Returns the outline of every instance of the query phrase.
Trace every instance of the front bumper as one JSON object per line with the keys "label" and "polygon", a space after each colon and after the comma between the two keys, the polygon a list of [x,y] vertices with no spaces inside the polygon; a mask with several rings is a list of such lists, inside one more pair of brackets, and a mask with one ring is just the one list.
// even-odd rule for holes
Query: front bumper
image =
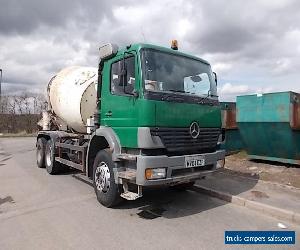
{"label": "front bumper", "polygon": [[[137,156],[137,165],[136,180],[136,184],[143,186],[166,185],[173,185],[181,183],[189,182],[200,178],[208,174],[217,170],[216,166],[218,160],[221,160],[225,158],[225,150],[219,150],[213,153],[197,154],[204,157],[205,161],[205,167],[185,168],[185,157],[188,155],[176,156],[171,156],[169,157],[165,155],[153,156],[147,156],[141,155]],[[163,167],[167,169],[166,178],[162,179],[152,180],[147,180],[145,177],[145,170],[148,168],[160,168]]]}

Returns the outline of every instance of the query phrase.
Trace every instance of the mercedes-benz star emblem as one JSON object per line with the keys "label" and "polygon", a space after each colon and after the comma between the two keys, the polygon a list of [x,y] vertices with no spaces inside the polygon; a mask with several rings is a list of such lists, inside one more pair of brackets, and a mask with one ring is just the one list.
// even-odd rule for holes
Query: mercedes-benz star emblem
{"label": "mercedes-benz star emblem", "polygon": [[197,122],[193,122],[190,126],[190,133],[192,137],[193,138],[195,139],[199,136],[200,130],[199,126]]}

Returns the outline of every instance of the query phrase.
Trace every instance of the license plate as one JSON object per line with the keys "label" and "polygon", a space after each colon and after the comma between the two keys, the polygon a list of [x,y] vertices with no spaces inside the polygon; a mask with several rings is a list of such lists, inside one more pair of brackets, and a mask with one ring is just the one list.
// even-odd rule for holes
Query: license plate
{"label": "license plate", "polygon": [[205,164],[205,160],[203,156],[186,156],[185,159],[185,167],[188,168],[193,167],[197,167],[204,166]]}

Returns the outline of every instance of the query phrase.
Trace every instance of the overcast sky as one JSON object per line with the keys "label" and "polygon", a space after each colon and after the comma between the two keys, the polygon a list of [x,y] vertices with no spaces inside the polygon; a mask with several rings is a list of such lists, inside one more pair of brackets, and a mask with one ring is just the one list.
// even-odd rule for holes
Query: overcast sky
{"label": "overcast sky", "polygon": [[251,93],[273,92],[290,90],[300,92],[300,1],[286,0],[263,0],[241,1],[220,0],[216,1],[187,0],[165,1],[160,0],[144,1],[117,1],[91,0],[87,1],[71,0],[0,0],[0,66],[3,70],[3,91],[7,93],[13,93],[27,90],[35,92],[44,91],[47,83],[52,76],[63,67],[74,65],[96,66],[98,58],[97,50],[100,45],[106,42],[112,42],[122,46],[137,42],[146,42],[169,47],[171,39],[178,39],[180,50],[197,55],[209,61],[219,77],[219,94],[222,100],[234,100],[236,95]]}

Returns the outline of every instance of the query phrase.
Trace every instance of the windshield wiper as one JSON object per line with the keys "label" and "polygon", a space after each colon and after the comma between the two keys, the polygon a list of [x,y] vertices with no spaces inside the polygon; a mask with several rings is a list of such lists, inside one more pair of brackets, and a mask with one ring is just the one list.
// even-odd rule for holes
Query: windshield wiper
{"label": "windshield wiper", "polygon": [[183,90],[177,90],[169,89],[171,90],[166,90],[172,92],[186,93],[190,93],[191,92],[187,92]]}
{"label": "windshield wiper", "polygon": [[[162,97],[162,101],[167,100],[165,101],[169,101],[170,99],[178,101],[183,101],[182,97],[172,95],[171,93],[165,93],[165,96]],[[169,91],[169,92],[173,92],[177,93],[175,92],[184,93],[189,93],[184,91],[178,90],[180,91],[174,90],[166,90],[166,92]]]}
{"label": "windshield wiper", "polygon": [[210,97],[214,96],[209,93],[212,91],[208,90],[207,96],[202,98],[201,99],[198,103],[199,103],[203,104],[206,99],[207,101],[208,97]]}

